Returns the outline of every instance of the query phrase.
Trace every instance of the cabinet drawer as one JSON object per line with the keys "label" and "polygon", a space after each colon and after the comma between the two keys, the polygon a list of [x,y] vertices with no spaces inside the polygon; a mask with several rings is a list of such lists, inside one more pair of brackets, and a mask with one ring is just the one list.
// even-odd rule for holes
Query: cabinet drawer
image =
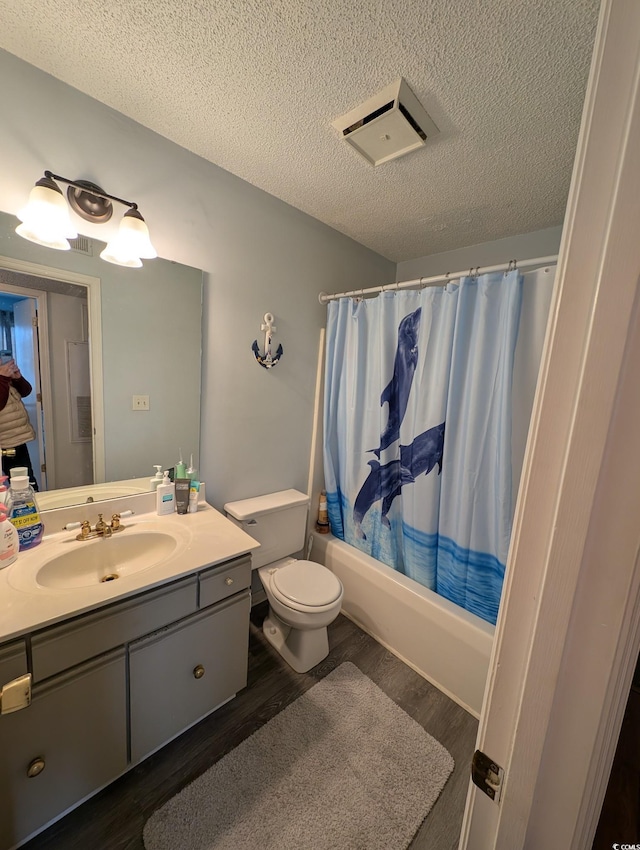
{"label": "cabinet drawer", "polygon": [[0,647],[0,689],[6,684],[15,678],[24,675],[28,672],[27,664],[26,649],[24,641],[19,640]]}
{"label": "cabinet drawer", "polygon": [[32,638],[32,661],[34,681],[40,681],[91,658],[130,641],[194,612],[197,608],[197,580],[195,575],[178,582],[131,598],[35,634]]}
{"label": "cabinet drawer", "polygon": [[247,555],[205,571],[200,574],[200,607],[203,608],[222,600],[242,590],[251,587],[251,557]]}
{"label": "cabinet drawer", "polygon": [[[33,698],[30,707],[0,717],[0,847],[4,850],[23,840],[65,810],[125,771],[127,766],[126,692],[125,650],[120,649],[33,689]],[[28,771],[34,772],[36,762],[45,763],[40,773],[29,777]]]}
{"label": "cabinet drawer", "polygon": [[131,761],[136,763],[211,711],[246,686],[247,678],[250,592],[245,592],[197,614],[155,635],[140,640],[129,647],[131,746]]}

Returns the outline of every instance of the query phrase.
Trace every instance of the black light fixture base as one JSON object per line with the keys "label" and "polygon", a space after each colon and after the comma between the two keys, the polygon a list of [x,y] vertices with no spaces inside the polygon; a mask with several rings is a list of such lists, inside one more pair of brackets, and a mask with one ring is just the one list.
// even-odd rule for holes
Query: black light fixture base
{"label": "black light fixture base", "polygon": [[109,221],[113,212],[113,205],[99,186],[88,181],[76,180],[73,185],[69,185],[67,191],[67,197],[72,210],[85,220],[100,224]]}

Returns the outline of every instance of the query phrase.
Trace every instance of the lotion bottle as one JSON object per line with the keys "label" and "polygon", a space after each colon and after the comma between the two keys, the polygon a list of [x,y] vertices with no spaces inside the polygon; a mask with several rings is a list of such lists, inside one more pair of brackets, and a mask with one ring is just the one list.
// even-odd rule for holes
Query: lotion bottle
{"label": "lotion bottle", "polygon": [[[19,549],[19,542],[18,533],[15,527],[8,519],[8,508],[4,503],[0,503],[0,569],[8,566],[14,562],[17,558]],[[1,476],[0,481],[0,491],[5,491],[4,480],[6,480],[6,476]]]}
{"label": "lotion bottle", "polygon": [[156,503],[158,515],[165,515],[172,514],[175,510],[175,484],[170,481],[168,470],[165,470],[162,483],[158,485],[156,491],[157,499]]}
{"label": "lotion bottle", "polygon": [[159,485],[163,483],[162,465],[154,465],[156,472],[155,476],[150,479],[150,487],[152,491],[156,490]]}
{"label": "lotion bottle", "polygon": [[8,566],[14,562],[17,558],[19,549],[19,539],[17,530],[8,518],[5,506],[2,504],[0,512],[0,569]]}

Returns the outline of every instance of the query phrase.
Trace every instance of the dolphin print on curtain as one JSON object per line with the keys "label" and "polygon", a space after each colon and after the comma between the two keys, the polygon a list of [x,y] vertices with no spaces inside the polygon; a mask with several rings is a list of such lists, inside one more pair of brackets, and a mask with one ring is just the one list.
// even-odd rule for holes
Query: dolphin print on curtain
{"label": "dolphin print on curtain", "polygon": [[444,287],[386,293],[372,299],[356,301],[345,298],[328,304],[324,424],[324,464],[329,516],[333,534],[486,620],[495,624],[510,539],[513,508],[511,487],[511,388],[514,354],[520,314],[522,277],[518,271],[463,278]]}

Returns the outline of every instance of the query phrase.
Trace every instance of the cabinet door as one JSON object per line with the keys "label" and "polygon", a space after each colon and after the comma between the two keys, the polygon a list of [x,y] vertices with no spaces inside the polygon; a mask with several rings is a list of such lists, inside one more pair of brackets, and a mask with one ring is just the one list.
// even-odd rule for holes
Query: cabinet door
{"label": "cabinet door", "polygon": [[197,581],[195,575],[109,605],[97,610],[46,629],[32,636],[32,669],[34,682],[38,682],[83,662],[174,622],[197,610]]}
{"label": "cabinet door", "polygon": [[21,640],[0,647],[0,690],[6,684],[15,678],[24,675],[28,672],[25,642]]}
{"label": "cabinet door", "polygon": [[201,613],[189,617],[173,626],[130,645],[130,689],[131,753],[132,763],[137,762],[236,694],[247,682],[250,593],[246,591]]}
{"label": "cabinet door", "polygon": [[125,651],[121,649],[81,666],[34,689],[30,707],[0,717],[0,849],[5,850],[23,840],[63,812],[122,773],[127,767],[126,690]]}

